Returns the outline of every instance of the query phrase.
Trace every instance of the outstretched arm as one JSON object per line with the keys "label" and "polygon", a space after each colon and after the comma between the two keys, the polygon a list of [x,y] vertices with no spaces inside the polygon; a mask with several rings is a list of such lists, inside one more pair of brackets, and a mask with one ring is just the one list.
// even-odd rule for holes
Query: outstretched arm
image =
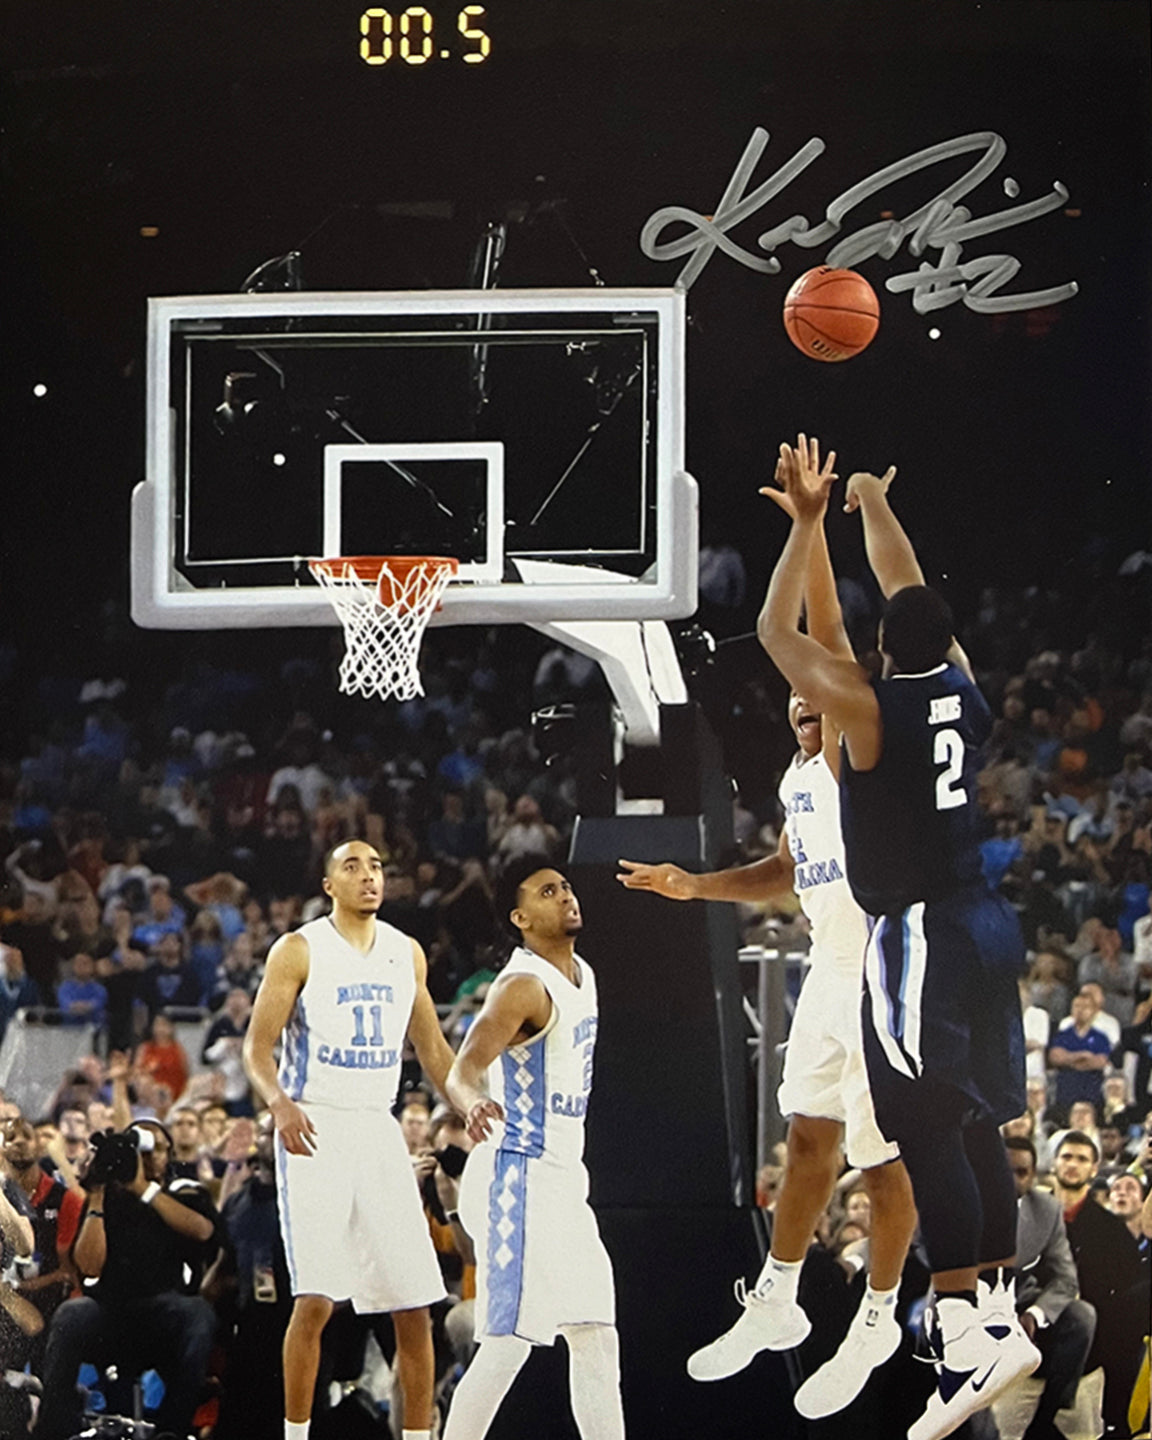
{"label": "outstretched arm", "polygon": [[674,900],[696,899],[756,903],[790,892],[793,888],[794,864],[787,844],[786,835],[782,833],[777,852],[750,864],[719,871],[696,874],[670,863],[650,864],[621,859],[616,877],[627,889],[644,890]]}
{"label": "outstretched arm", "polygon": [[[854,658],[843,622],[823,522],[814,538],[805,585],[804,598],[808,634],[833,654]],[[808,439],[800,433],[795,451],[805,468],[822,484],[830,484],[838,478],[834,471],[836,452],[831,450],[821,466],[818,438]],[[760,493],[771,499],[794,520],[796,516],[795,508],[784,486],[783,469],[785,462],[782,454],[775,468],[775,485],[762,487]]]}
{"label": "outstretched arm", "polygon": [[[862,518],[866,551],[870,565],[886,599],[905,587],[925,585],[925,579],[911,540],[892,510],[888,497],[888,490],[896,474],[896,466],[890,466],[881,478],[866,472],[855,472],[848,480],[844,509],[848,512],[858,509]],[[961,647],[954,639],[947,658],[973,679],[970,661]]]}
{"label": "outstretched arm", "polygon": [[817,532],[823,523],[832,476],[814,469],[802,435],[797,449],[782,445],[780,475],[795,516],[788,540],[774,570],[757,628],[760,641],[791,685],[846,735],[855,765],[866,770],[876,763],[879,747],[879,719],[876,699],[862,669],[850,658],[833,654],[799,627],[801,606]]}
{"label": "outstretched arm", "polygon": [[793,887],[794,866],[785,839],[782,835],[778,852],[746,865],[714,872],[692,873],[668,862],[651,864],[622,859],[617,862],[621,868],[616,877],[627,889],[644,890],[674,900],[699,899],[751,903],[765,901],[790,892]]}

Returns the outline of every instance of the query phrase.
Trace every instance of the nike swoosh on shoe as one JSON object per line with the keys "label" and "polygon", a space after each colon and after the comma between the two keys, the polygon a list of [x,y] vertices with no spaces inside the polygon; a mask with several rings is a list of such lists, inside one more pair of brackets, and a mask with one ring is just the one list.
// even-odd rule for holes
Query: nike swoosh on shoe
{"label": "nike swoosh on shoe", "polygon": [[[943,1366],[939,1374],[938,1391],[941,1401],[946,1404],[950,1402],[955,1395],[971,1378],[976,1373],[975,1369],[963,1372],[954,1371]],[[987,1374],[983,1379],[987,1381]]]}

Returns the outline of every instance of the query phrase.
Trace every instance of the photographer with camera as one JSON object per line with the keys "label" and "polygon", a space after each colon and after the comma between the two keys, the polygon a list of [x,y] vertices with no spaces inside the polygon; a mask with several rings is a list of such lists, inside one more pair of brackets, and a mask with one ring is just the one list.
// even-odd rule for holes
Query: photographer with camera
{"label": "photographer with camera", "polygon": [[[141,1120],[121,1132],[109,1130],[93,1136],[93,1157],[83,1183],[89,1195],[72,1254],[88,1294],[67,1302],[54,1314],[48,1337],[44,1377],[45,1398],[35,1433],[39,1440],[67,1440],[81,1428],[83,1407],[75,1377],[82,1362],[117,1367],[118,1384],[129,1386],[146,1367],[157,1370],[166,1388],[155,1422],[161,1435],[186,1438],[205,1374],[214,1330],[213,1309],[196,1293],[204,1270],[218,1249],[218,1216],[205,1188],[188,1179],[165,1182],[173,1143],[165,1127],[156,1120]],[[127,1410],[109,1387],[109,1409]]]}

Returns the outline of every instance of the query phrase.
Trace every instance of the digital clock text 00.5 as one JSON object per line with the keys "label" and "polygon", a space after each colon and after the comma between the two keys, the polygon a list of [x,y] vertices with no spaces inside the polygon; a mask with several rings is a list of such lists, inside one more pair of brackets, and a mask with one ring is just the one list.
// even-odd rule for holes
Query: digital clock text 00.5
{"label": "digital clock text 00.5", "polygon": [[[395,56],[408,65],[419,66],[437,58],[449,59],[453,52],[436,41],[434,16],[424,6],[409,6],[397,17],[386,9],[375,7],[365,10],[360,17],[360,56],[365,63],[374,66],[384,65]],[[467,64],[482,64],[490,55],[491,37],[481,26],[487,7],[467,4],[456,13],[456,30],[471,47],[458,53]]]}

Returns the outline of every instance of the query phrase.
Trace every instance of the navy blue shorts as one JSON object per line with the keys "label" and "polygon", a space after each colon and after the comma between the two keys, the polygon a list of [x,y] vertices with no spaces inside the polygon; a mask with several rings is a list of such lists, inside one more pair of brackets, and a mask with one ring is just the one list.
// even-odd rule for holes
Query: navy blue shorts
{"label": "navy blue shorts", "polygon": [[865,1055],[877,1120],[885,1137],[899,1143],[903,1131],[991,1118],[1000,1124],[1025,1110],[1024,1042],[1018,984],[1026,960],[1018,916],[1006,901],[981,887],[875,919],[866,952],[863,1021]]}

